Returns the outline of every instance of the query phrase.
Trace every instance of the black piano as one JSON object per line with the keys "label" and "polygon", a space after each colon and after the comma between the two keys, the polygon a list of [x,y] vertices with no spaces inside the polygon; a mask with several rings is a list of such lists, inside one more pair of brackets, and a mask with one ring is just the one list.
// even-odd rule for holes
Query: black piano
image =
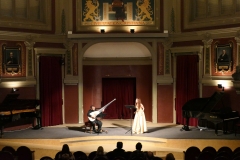
{"label": "black piano", "polygon": [[34,125],[35,118],[38,118],[38,111],[36,108],[39,104],[39,100],[31,99],[18,99],[16,98],[20,95],[18,94],[8,94],[0,105],[0,126],[1,132],[0,136],[1,138],[3,134],[3,130],[5,126],[12,126],[9,124],[13,123],[18,124],[19,122],[24,120],[29,121]]}
{"label": "black piano", "polygon": [[226,133],[227,131],[228,125],[230,121],[234,126],[234,122],[235,124],[239,118],[239,113],[236,111],[232,111],[231,107],[226,107],[222,105],[217,107],[216,106],[223,97],[224,96],[224,92],[215,92],[211,97],[205,98],[199,98],[193,99],[185,103],[183,107],[182,108],[182,114],[185,119],[186,117],[186,124],[181,128],[184,130],[189,131],[189,119],[192,118],[197,118],[199,122],[200,120],[204,120],[208,122],[212,122],[214,125],[215,130],[215,134],[218,134],[218,125],[221,124],[223,128],[223,132]]}

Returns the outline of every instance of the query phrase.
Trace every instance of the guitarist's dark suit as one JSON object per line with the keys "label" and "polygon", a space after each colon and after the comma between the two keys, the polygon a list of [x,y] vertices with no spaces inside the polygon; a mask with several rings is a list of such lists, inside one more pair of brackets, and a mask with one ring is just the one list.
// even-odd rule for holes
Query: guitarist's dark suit
{"label": "guitarist's dark suit", "polygon": [[[97,133],[101,132],[102,128],[102,123],[100,119],[100,117],[99,119],[97,115],[97,117],[93,117],[92,118],[91,113],[95,111],[95,107],[93,106],[90,107],[92,108],[88,111],[87,116],[89,117],[89,121],[90,121],[93,127],[93,131]],[[98,127],[98,128],[96,131],[95,125],[99,126]]]}

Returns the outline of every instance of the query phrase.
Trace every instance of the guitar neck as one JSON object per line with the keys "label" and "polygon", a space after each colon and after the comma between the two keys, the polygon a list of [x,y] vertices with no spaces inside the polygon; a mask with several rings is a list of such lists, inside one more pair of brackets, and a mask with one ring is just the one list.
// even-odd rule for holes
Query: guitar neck
{"label": "guitar neck", "polygon": [[88,118],[90,121],[94,121],[95,119],[96,118],[91,118],[94,117],[95,117],[102,112],[104,111],[102,110],[105,110],[112,102],[116,100],[115,98],[114,100],[113,100],[106,105],[100,109],[96,111],[90,113],[90,114],[92,117],[88,117]]}
{"label": "guitar neck", "polygon": [[112,102],[116,100],[115,98],[114,100],[113,100],[104,106],[100,109],[97,111],[101,112],[107,108]]}

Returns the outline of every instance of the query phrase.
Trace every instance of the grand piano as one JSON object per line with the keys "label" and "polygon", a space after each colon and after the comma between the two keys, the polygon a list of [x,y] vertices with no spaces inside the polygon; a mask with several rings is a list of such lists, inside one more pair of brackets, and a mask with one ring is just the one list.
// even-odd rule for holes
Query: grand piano
{"label": "grand piano", "polygon": [[11,123],[17,122],[21,120],[30,120],[33,125],[34,125],[35,118],[38,118],[38,112],[36,108],[39,104],[39,100],[33,99],[18,99],[16,98],[20,95],[18,94],[8,94],[0,105],[0,129],[1,131],[0,136],[1,138],[3,134],[3,130],[5,126],[5,125],[9,125]]}
{"label": "grand piano", "polygon": [[182,114],[185,119],[186,117],[186,124],[181,128],[184,130],[189,131],[189,119],[192,118],[197,118],[199,122],[200,120],[204,120],[208,122],[212,122],[214,125],[215,130],[215,134],[218,134],[218,125],[222,123],[223,131],[225,134],[227,131],[229,122],[233,123],[232,124],[236,123],[239,118],[239,113],[236,111],[232,111],[231,107],[226,107],[222,105],[219,105],[219,101],[223,99],[224,93],[225,92],[215,92],[211,97],[203,98],[199,98],[193,99],[187,102],[186,102],[182,108]]}

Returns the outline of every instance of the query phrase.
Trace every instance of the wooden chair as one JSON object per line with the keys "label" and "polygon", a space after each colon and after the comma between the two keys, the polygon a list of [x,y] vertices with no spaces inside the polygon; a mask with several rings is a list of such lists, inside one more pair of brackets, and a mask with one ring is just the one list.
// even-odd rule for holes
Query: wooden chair
{"label": "wooden chair", "polygon": [[[87,132],[92,133],[93,129],[92,123],[90,121],[86,121],[88,122],[85,122],[85,124],[83,128],[85,128],[85,132]],[[96,124],[95,126],[97,126]],[[88,129],[89,127],[89,131]]]}

